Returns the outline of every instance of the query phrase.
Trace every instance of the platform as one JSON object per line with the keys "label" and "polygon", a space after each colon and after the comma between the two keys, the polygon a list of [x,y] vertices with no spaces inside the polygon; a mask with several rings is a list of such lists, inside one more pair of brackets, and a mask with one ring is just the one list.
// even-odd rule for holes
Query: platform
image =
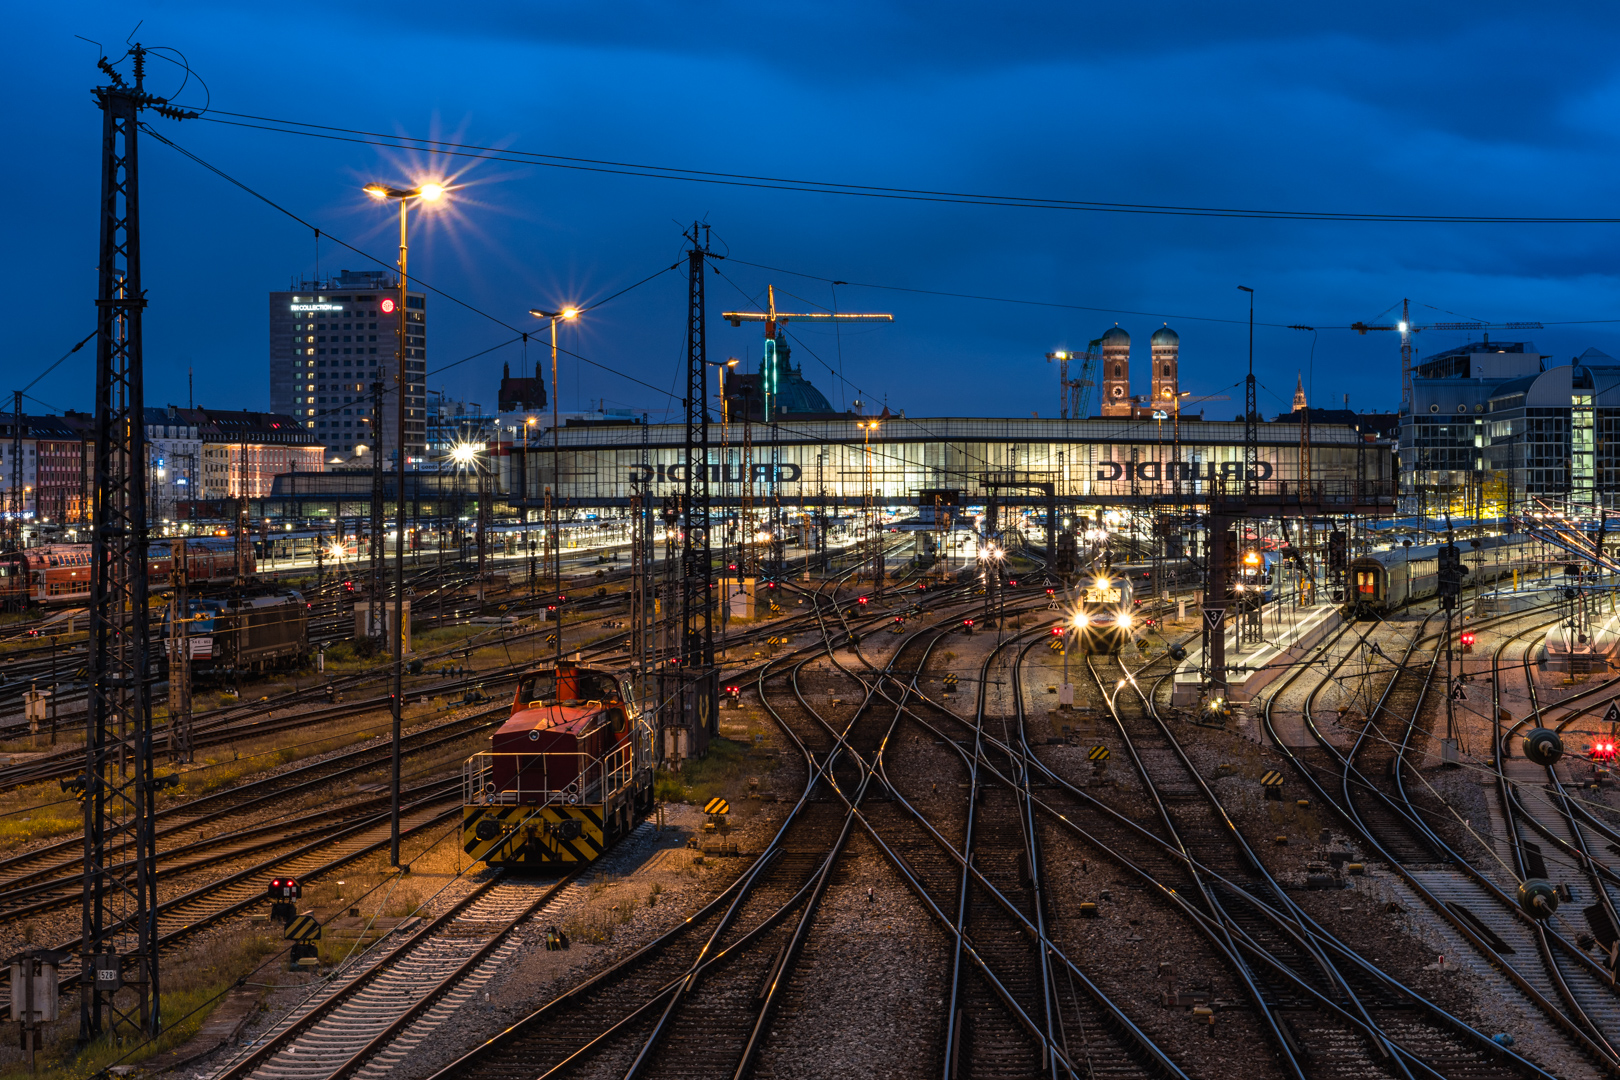
{"label": "platform", "polygon": [[[1228,701],[1235,703],[1247,702],[1304,656],[1343,621],[1337,605],[1325,604],[1298,608],[1285,600],[1265,606],[1262,613],[1263,641],[1239,648],[1237,628],[1229,611],[1226,629],[1226,662],[1228,669]],[[1173,675],[1172,706],[1189,707],[1199,704],[1201,690],[1200,675],[1202,648],[1194,648]]]}

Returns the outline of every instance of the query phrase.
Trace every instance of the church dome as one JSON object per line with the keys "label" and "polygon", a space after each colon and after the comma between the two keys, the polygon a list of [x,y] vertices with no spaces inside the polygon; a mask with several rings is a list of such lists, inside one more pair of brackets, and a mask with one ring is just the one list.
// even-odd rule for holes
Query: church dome
{"label": "church dome", "polygon": [[1155,331],[1152,335],[1150,341],[1151,346],[1159,347],[1179,345],[1179,335],[1167,325]]}
{"label": "church dome", "polygon": [[1114,326],[1107,330],[1101,337],[1102,344],[1106,346],[1117,345],[1129,346],[1130,336],[1128,332],[1119,326]]}

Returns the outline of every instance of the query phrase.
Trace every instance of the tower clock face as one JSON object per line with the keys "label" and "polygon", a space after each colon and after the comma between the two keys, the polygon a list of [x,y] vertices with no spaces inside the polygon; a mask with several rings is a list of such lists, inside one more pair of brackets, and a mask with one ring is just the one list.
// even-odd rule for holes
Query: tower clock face
{"label": "tower clock face", "polygon": [[1112,388],[1112,394],[1115,398],[1124,396],[1124,388],[1117,385]]}

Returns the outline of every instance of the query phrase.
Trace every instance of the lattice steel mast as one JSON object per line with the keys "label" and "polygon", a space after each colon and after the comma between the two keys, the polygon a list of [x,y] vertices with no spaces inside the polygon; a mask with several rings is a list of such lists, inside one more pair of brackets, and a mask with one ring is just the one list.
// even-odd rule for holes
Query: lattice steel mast
{"label": "lattice steel mast", "polygon": [[[132,49],[134,83],[131,87],[104,56],[97,64],[111,82],[93,91],[103,115],[97,310],[98,316],[90,614],[90,652],[85,771],[80,777],[85,810],[82,926],[81,1039],[127,1023],[149,1038],[160,1030],[153,802],[155,794],[148,624],[148,531],[144,477],[146,452],[143,410],[142,316],[146,301],[140,271],[137,136],[142,108],[176,119],[195,117],[144,91],[145,49],[137,43]],[[115,996],[127,968],[135,1001]]]}
{"label": "lattice steel mast", "polygon": [[707,226],[695,222],[690,234],[688,331],[685,444],[685,523],[682,546],[682,589],[680,663],[688,667],[711,667],[715,661],[711,611],[713,576],[710,537],[710,489],[708,461],[706,330],[704,271],[708,255]]}

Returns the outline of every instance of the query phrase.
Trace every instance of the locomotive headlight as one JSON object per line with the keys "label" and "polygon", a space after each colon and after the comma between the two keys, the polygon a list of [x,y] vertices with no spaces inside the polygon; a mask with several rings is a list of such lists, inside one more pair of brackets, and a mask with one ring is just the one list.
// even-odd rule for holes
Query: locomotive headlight
{"label": "locomotive headlight", "polygon": [[1082,612],[1074,616],[1073,621],[1073,625],[1078,629],[1085,629],[1088,625],[1090,620],[1086,613]]}
{"label": "locomotive headlight", "polygon": [[1104,589],[1109,587],[1111,583],[1109,579],[1105,576],[1100,576],[1095,580],[1094,587],[1098,589]]}
{"label": "locomotive headlight", "polygon": [[1133,620],[1130,612],[1121,612],[1118,616],[1116,621],[1118,626],[1123,629],[1128,629],[1132,624]]}

